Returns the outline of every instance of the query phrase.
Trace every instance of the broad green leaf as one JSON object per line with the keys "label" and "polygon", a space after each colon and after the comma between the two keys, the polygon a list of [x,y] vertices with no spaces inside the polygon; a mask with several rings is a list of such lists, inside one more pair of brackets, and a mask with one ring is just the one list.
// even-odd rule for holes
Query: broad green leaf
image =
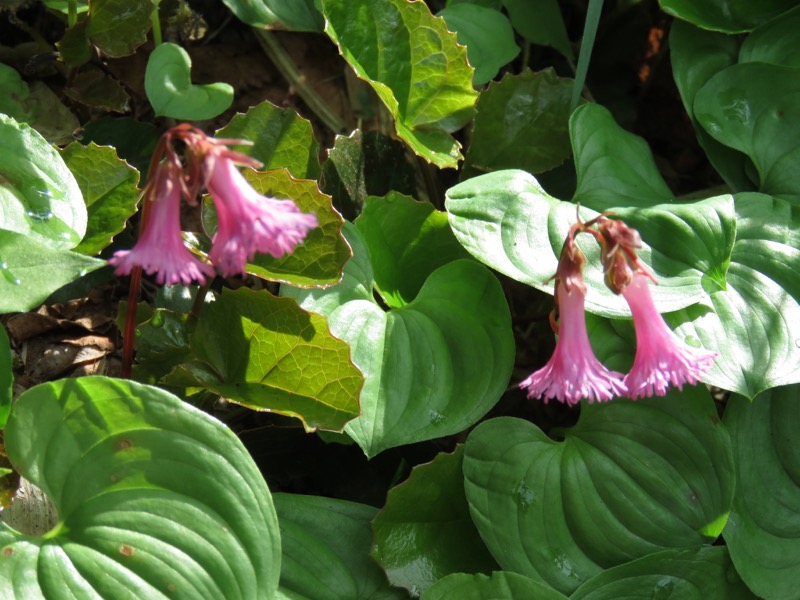
{"label": "broad green leaf", "polygon": [[99,146],[113,146],[119,157],[138,170],[141,175],[141,181],[145,181],[153,152],[160,137],[160,131],[150,123],[140,122],[128,117],[117,118],[111,117],[103,117],[85,125],[82,135],[81,143],[87,145],[93,142]]}
{"label": "broad green leaf", "polygon": [[61,40],[55,43],[59,53],[59,59],[67,66],[71,68],[77,68],[89,62],[92,58],[94,54],[92,45],[88,38],[87,31],[90,20],[85,18],[78,21],[71,27],[66,30]]}
{"label": "broad green leaf", "polygon": [[137,185],[139,181],[139,173],[118,157],[115,149],[111,147],[102,147],[90,142],[86,147],[76,142],[61,151],[62,157],[77,181],[86,203],[88,214],[87,232],[82,242],[74,250],[89,255],[95,255],[110,244],[114,236],[123,230],[128,219],[135,213],[139,192]]}
{"label": "broad green leaf", "polygon": [[91,108],[120,113],[130,112],[130,104],[131,98],[119,80],[107,73],[97,70],[86,70],[73,77],[68,86],[64,88],[64,94],[68,97]]}
{"label": "broad green leaf", "polygon": [[681,550],[669,550],[653,554],[620,566],[609,569],[589,580],[570,596],[570,600],[616,600],[640,598],[694,600],[756,600],[738,576],[725,547],[715,546]]}
{"label": "broad green leaf", "polygon": [[464,3],[447,7],[438,12],[437,16],[444,18],[450,31],[456,32],[458,43],[466,46],[468,61],[475,70],[473,81],[473,85],[482,85],[494,78],[502,67],[513,60],[521,52],[514,39],[514,32],[506,16],[498,10],[477,5]]}
{"label": "broad green leaf", "polygon": [[366,377],[361,396],[361,416],[347,425],[346,430],[370,458],[387,448],[457,433],[478,420],[497,402],[507,385],[513,363],[514,351],[509,312],[500,284],[486,268],[472,261],[458,260],[441,267],[432,273],[410,304],[385,313],[373,296],[373,266],[356,227],[346,225],[345,234],[354,251],[354,258],[346,265],[342,283],[326,289],[306,291],[283,287],[282,293],[297,298],[303,308],[327,316],[333,334],[349,343],[354,362]]}
{"label": "broad green leaf", "polygon": [[719,288],[719,282],[706,282],[709,296],[699,304],[675,315],[670,320],[679,336],[691,340],[699,340],[703,346],[721,353],[704,378],[704,382],[753,398],[768,388],[800,382],[800,354],[797,350],[800,337],[800,286],[796,275],[800,267],[800,211],[795,204],[760,194],[737,194],[735,203],[737,226],[733,248],[723,287]]}
{"label": "broad green leaf", "polygon": [[757,26],[764,23],[786,11],[796,6],[795,0],[760,0],[756,2],[749,0],[705,0],[701,2],[694,0],[659,0],[662,9],[669,14],[689,22],[701,28],[728,33],[739,33],[751,30]]}
{"label": "broad green leaf", "polygon": [[[344,265],[353,254],[341,233],[343,218],[332,206],[330,198],[320,192],[315,182],[295,179],[283,169],[263,173],[247,169],[244,173],[245,179],[260,193],[270,197],[293,200],[302,212],[317,214],[318,226],[307,234],[306,239],[291,253],[279,258],[266,254],[257,254],[253,260],[246,265],[246,271],[264,278],[300,286],[315,287],[338,282],[341,278]],[[216,230],[216,214],[209,200],[204,206],[204,224],[211,237]]]}
{"label": "broad green leaf", "polygon": [[357,503],[321,497],[289,494],[275,494],[274,501],[281,528],[282,546],[282,562],[280,589],[285,596],[294,600],[402,600],[409,597],[403,591],[389,586],[385,573],[368,557],[372,539],[369,523],[376,513],[376,508]]}
{"label": "broad green leaf", "polygon": [[[69,11],[69,6],[70,0],[43,0],[43,2],[47,7],[61,12],[66,15]],[[89,9],[88,4],[88,0],[76,0],[77,12],[79,14],[85,13]]]}
{"label": "broad green leaf", "polygon": [[235,149],[262,162],[264,171],[281,168],[285,168],[295,177],[300,178],[315,179],[319,176],[320,168],[318,157],[319,148],[309,121],[301,117],[293,110],[280,108],[266,101],[248,109],[246,113],[237,113],[226,126],[216,131],[215,136],[221,138],[244,139],[250,141],[253,145],[239,146]]}
{"label": "broad green leaf", "polygon": [[[559,255],[570,226],[576,221],[576,205],[550,197],[532,176],[522,171],[499,171],[468,180],[448,190],[446,204],[451,226],[457,238],[470,254],[499,272],[551,294]],[[679,310],[707,297],[705,287],[711,280],[722,286],[736,228],[731,196],[722,196],[692,203],[659,205],[647,208],[614,211],[630,225],[640,230],[645,246],[638,254],[655,275],[660,284],[651,290],[658,309],[663,312]],[[604,316],[629,317],[629,310],[623,298],[615,295],[605,286],[599,255],[599,246],[590,235],[582,235],[576,240],[588,259],[583,274],[590,289],[586,301],[587,310]],[[580,207],[581,218],[585,221],[597,216],[596,212]]]}
{"label": "broad green leaf", "polygon": [[87,35],[91,42],[107,55],[113,57],[120,57],[130,55],[147,40],[147,34],[150,28],[150,17],[154,7],[153,0],[91,0],[88,17],[89,21],[86,31]]}
{"label": "broad green leaf", "polygon": [[484,422],[471,432],[465,447],[464,469],[466,494],[474,521],[490,551],[504,570],[514,571],[547,584],[567,594],[606,569],[666,549],[692,547],[713,542],[724,527],[733,497],[734,469],[729,436],[717,416],[715,404],[704,387],[669,392],[664,398],[582,405],[578,425],[561,433],[565,441],[555,442],[529,421],[503,417]]}
{"label": "broad green leaf", "polygon": [[233,100],[233,89],[228,83],[218,83],[203,85],[195,85],[191,83],[190,73],[191,69],[191,60],[188,53],[180,46],[170,43],[162,43],[149,55],[145,76],[145,89],[148,99],[152,105],[156,115],[188,120],[203,120],[212,118],[220,114],[230,107]]}
{"label": "broad green leaf", "polygon": [[534,44],[552,46],[567,58],[574,59],[574,54],[566,30],[558,0],[503,0],[513,26],[527,41]]}
{"label": "broad green leaf", "polygon": [[740,42],[735,36],[700,29],[684,21],[677,20],[671,25],[669,42],[673,75],[681,96],[683,105],[692,121],[697,139],[714,167],[731,187],[737,191],[755,191],[755,185],[746,174],[753,169],[752,163],[746,155],[715,140],[697,121],[694,111],[694,101],[698,91],[717,73],[737,62]]}
{"label": "broad green leaf", "polygon": [[69,249],[78,244],[86,232],[87,222],[87,212],[78,184],[56,149],[31,127],[0,114],[0,228],[27,235],[32,240],[56,249]]}
{"label": "broad green leaf", "polygon": [[737,478],[737,485],[729,521],[723,534],[738,572],[752,590],[762,598],[792,598],[800,587],[800,413],[797,409],[800,398],[800,388],[797,384],[765,392],[752,402],[740,396],[731,397],[727,405],[724,421],[731,434]]}
{"label": "broad green leaf", "polygon": [[738,62],[760,62],[795,67],[800,67],[800,55],[796,52],[800,39],[800,6],[797,6],[752,31],[742,43]]}
{"label": "broad green leaf", "polygon": [[455,168],[461,156],[460,145],[450,134],[463,127],[471,118],[477,94],[472,87],[473,70],[466,61],[466,49],[456,43],[456,36],[448,31],[443,19],[434,18],[424,3],[405,0],[325,0],[326,32],[339,47],[340,53],[360,77],[370,84],[394,117],[398,135],[420,156],[442,168]]}
{"label": "broad green leaf", "polygon": [[20,474],[44,490],[58,510],[59,520],[54,529],[41,537],[29,537],[0,524],[0,577],[5,599],[74,598],[271,598],[278,583],[280,564],[280,543],[277,520],[269,492],[259,470],[235,435],[217,420],[157,388],[117,379],[85,377],[40,385],[23,393],[13,406],[4,436],[9,458]]}
{"label": "broad green leaf", "polygon": [[225,291],[216,301],[205,305],[191,339],[191,349],[199,363],[189,363],[186,368],[210,390],[255,410],[267,410],[299,418],[307,429],[341,430],[347,422],[359,414],[358,395],[364,379],[350,361],[350,352],[347,344],[331,335],[323,318],[300,309],[293,299],[277,298],[265,291],[257,292],[244,288],[236,291]]}
{"label": "broad green leaf", "polygon": [[461,4],[472,4],[494,9],[499,10],[502,8],[502,0],[446,0],[446,7],[455,6]]}
{"label": "broad green leaf", "polygon": [[251,26],[259,28],[298,31],[322,32],[324,23],[324,19],[318,7],[318,0],[293,0],[289,2],[282,0],[223,0],[224,4],[242,21]]}
{"label": "broad green leaf", "polygon": [[363,211],[355,223],[369,252],[374,272],[374,284],[383,299],[391,308],[404,306],[413,300],[428,277],[438,268],[454,260],[469,257],[449,228],[447,214],[436,210],[430,203],[418,202],[412,198],[391,191],[385,198],[368,197]]}
{"label": "broad green leaf", "polygon": [[577,189],[572,200],[597,211],[604,211],[614,207],[647,207],[672,201],[674,196],[661,177],[648,145],[643,139],[622,129],[607,109],[595,104],[587,104],[576,109],[570,118],[569,127],[577,177]]}
{"label": "broad green leaf", "polygon": [[188,314],[157,308],[147,320],[136,326],[136,363],[134,371],[137,380],[147,382],[157,382],[184,361],[191,359],[190,342],[191,328]]}
{"label": "broad green leaf", "polygon": [[415,467],[406,481],[390,490],[385,504],[372,521],[374,540],[371,553],[386,573],[391,584],[408,589],[414,597],[428,590],[437,580],[452,573],[488,573],[497,568],[496,563],[487,550],[472,522],[464,491],[462,470],[463,456],[463,445],[459,445],[453,454],[439,454],[432,462]]}
{"label": "broad green leaf", "polygon": [[[12,399],[13,374],[12,369],[12,358],[9,339],[4,328],[0,325],[0,430],[4,429],[10,410]],[[4,473],[0,473],[1,478]]]}
{"label": "broad green leaf", "polygon": [[773,195],[791,195],[800,198],[800,182],[798,182],[796,166],[800,158],[800,68],[758,63],[743,63],[725,69],[712,78],[698,91],[694,101],[694,112],[697,119],[708,133],[718,141],[748,155],[754,163],[759,175],[759,191]]}
{"label": "broad green leaf", "polygon": [[569,106],[573,83],[570,79],[559,78],[551,68],[537,73],[527,70],[519,75],[506,74],[500,82],[493,83],[479,97],[471,142],[466,156],[465,171],[489,172],[503,169],[518,168],[536,174],[553,168],[564,162],[571,153],[568,130]]}
{"label": "broad green leaf", "polygon": [[29,237],[9,231],[0,230],[0,314],[28,311],[38,306],[54,291],[88,273],[104,266],[106,262],[73,252],[55,249],[40,244]]}
{"label": "broad green leaf", "polygon": [[458,573],[447,576],[440,580],[422,596],[422,600],[450,600],[456,598],[464,600],[566,600],[567,597],[550,587],[513,572],[496,571],[490,575]]}
{"label": "broad green leaf", "polygon": [[20,122],[26,122],[30,120],[31,114],[31,109],[26,100],[30,93],[28,85],[20,76],[18,72],[13,68],[4,64],[0,63],[0,86],[4,91],[2,96],[0,96],[0,112],[13,119]]}

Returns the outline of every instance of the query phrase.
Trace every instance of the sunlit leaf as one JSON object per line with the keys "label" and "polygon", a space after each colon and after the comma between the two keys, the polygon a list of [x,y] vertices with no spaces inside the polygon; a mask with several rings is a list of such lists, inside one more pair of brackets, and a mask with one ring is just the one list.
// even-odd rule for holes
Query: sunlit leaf
{"label": "sunlit leaf", "polygon": [[282,0],[223,0],[224,4],[242,21],[254,27],[283,30],[321,32],[324,24],[324,20],[318,6],[319,2],[314,0],[293,0],[289,2]]}

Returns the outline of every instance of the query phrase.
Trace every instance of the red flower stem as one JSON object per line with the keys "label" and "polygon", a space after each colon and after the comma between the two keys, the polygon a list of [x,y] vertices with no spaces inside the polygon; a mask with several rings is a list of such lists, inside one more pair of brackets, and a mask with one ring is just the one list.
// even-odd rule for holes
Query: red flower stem
{"label": "red flower stem", "polygon": [[141,267],[138,266],[133,268],[131,273],[125,324],[123,339],[123,353],[120,377],[127,379],[131,379],[133,358],[135,350],[134,343],[136,328],[136,318],[138,299],[140,287],[142,271]]}

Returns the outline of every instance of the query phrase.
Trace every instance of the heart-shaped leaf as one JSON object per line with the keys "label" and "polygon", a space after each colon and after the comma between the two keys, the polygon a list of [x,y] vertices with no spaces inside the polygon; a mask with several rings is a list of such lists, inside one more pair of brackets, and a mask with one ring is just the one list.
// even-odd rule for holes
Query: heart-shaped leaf
{"label": "heart-shaped leaf", "polygon": [[755,2],[748,0],[706,0],[702,2],[697,2],[693,0],[659,0],[662,9],[667,13],[706,29],[728,33],[739,33],[751,30],[755,27],[768,21],[795,6],[796,2],[792,0],[762,0]]}
{"label": "heart-shaped leaf", "polygon": [[389,491],[385,505],[372,521],[374,540],[372,555],[386,572],[391,583],[407,589],[415,596],[423,593],[443,577],[452,573],[489,573],[497,567],[472,522],[464,491],[462,470],[463,446],[459,445],[453,454],[439,454],[432,462],[415,467],[406,481]]}
{"label": "heart-shaped leaf", "polygon": [[318,157],[319,145],[314,137],[311,123],[301,117],[292,109],[282,109],[265,101],[248,109],[246,113],[237,113],[226,126],[218,130],[214,135],[219,138],[242,139],[250,141],[252,145],[239,146],[235,149],[263,163],[261,170],[267,171],[285,167],[295,178],[315,179],[319,176],[320,166]]}
{"label": "heart-shaped leaf", "polygon": [[188,120],[201,120],[210,119],[222,113],[231,106],[233,99],[233,89],[228,83],[218,83],[203,85],[193,85],[190,78],[191,60],[187,52],[180,46],[170,43],[163,43],[156,47],[149,57],[145,74],[145,89],[148,99],[152,105],[156,115]]}
{"label": "heart-shaped leaf", "polygon": [[490,575],[458,573],[450,575],[439,580],[422,596],[422,600],[450,600],[456,598],[460,600],[566,600],[566,596],[547,586],[516,573],[497,571]]}
{"label": "heart-shaped leaf", "polygon": [[12,583],[4,586],[4,597],[21,599],[42,598],[270,598],[278,584],[280,556],[278,525],[270,494],[260,472],[236,436],[221,423],[162,390],[127,381],[97,377],[86,377],[43,384],[24,392],[14,404],[5,432],[5,448],[18,472],[44,490],[58,509],[59,521],[53,530],[40,537],[29,537],[0,524],[0,580]]}
{"label": "heart-shaped leaf", "polygon": [[716,546],[682,550],[669,550],[653,554],[620,566],[609,569],[589,580],[570,596],[570,600],[618,600],[622,598],[672,598],[684,600],[755,600],[754,596],[738,576],[725,547]]}
{"label": "heart-shaped leaf", "polygon": [[341,54],[359,76],[370,84],[394,117],[397,133],[418,155],[440,167],[455,168],[461,156],[460,145],[450,134],[461,128],[470,120],[477,95],[472,86],[473,69],[467,63],[465,48],[457,44],[455,34],[449,32],[443,19],[433,17],[425,3],[402,0],[325,0],[326,32],[339,47]]}
{"label": "heart-shaped leaf", "polygon": [[266,292],[256,292],[243,288],[236,291],[226,291],[214,301],[205,306],[191,339],[191,351],[200,362],[188,363],[185,368],[211,390],[231,400],[257,410],[267,410],[300,418],[306,427],[341,430],[345,423],[359,414],[358,396],[364,378],[350,361],[348,345],[331,335],[323,318],[300,309],[294,299],[277,298]]}
{"label": "heart-shaped leaf", "polygon": [[86,232],[87,214],[81,191],[74,177],[57,151],[37,131],[0,113],[0,228],[24,234],[39,243],[58,249],[69,249],[77,245]]}
{"label": "heart-shaped leaf", "polygon": [[251,26],[259,28],[298,31],[321,32],[324,24],[324,19],[318,7],[320,0],[293,0],[289,2],[282,0],[223,0],[224,4],[241,20]]}
{"label": "heart-shaped leaf", "polygon": [[[470,254],[500,272],[543,291],[553,294],[552,277],[555,273],[563,244],[570,227],[576,220],[576,205],[550,197],[532,176],[522,171],[499,171],[468,180],[448,190],[446,204],[451,226],[457,238]],[[693,203],[660,205],[649,208],[614,211],[642,233],[645,246],[638,254],[656,275],[659,285],[651,289],[660,312],[678,310],[705,298],[704,284],[705,280],[723,281],[735,230],[733,203],[729,195]],[[630,312],[623,298],[612,293],[604,283],[598,245],[591,236],[579,236],[577,241],[587,258],[584,277],[591,290],[586,299],[586,310],[607,316],[628,317]],[[580,207],[581,218],[585,221],[595,217],[599,213]]]}
{"label": "heart-shaped leaf", "polygon": [[453,434],[476,422],[496,403],[507,386],[514,358],[514,347],[508,307],[499,282],[486,268],[472,261],[458,260],[439,268],[428,278],[413,302],[404,307],[386,312],[377,304],[373,295],[373,266],[356,227],[346,225],[344,232],[354,252],[354,258],[346,265],[342,283],[327,289],[303,291],[283,286],[282,293],[297,298],[303,308],[327,316],[333,334],[351,344],[353,361],[366,376],[361,395],[361,416],[347,425],[346,430],[370,458],[391,447]]}
{"label": "heart-shaped leaf", "polygon": [[110,244],[114,236],[123,230],[128,219],[135,213],[139,192],[137,186],[139,179],[139,173],[118,157],[115,149],[111,147],[101,147],[90,142],[86,147],[75,142],[62,151],[62,157],[75,177],[83,194],[88,212],[87,232],[83,240],[74,250],[90,255],[96,254]]}
{"label": "heart-shaped leaf", "polygon": [[763,598],[791,598],[800,588],[800,414],[797,409],[800,398],[800,387],[796,384],[764,392],[753,402],[736,395],[729,400],[724,417],[724,422],[731,434],[737,478],[737,483],[730,518],[723,534],[738,572],[752,590]]}
{"label": "heart-shaped leaf", "polygon": [[568,594],[603,570],[664,549],[690,547],[712,542],[724,527],[733,496],[734,477],[730,438],[717,417],[715,405],[705,388],[688,388],[681,393],[671,392],[664,398],[582,405],[579,423],[566,432],[564,442],[553,441],[532,423],[512,418],[496,418],[481,424],[468,436],[464,462],[465,488],[473,519],[486,544],[503,569],[518,572]]}
{"label": "heart-shaped leaf", "polygon": [[385,575],[368,555],[372,539],[369,523],[375,514],[376,508],[352,502],[304,495],[276,494],[274,500],[281,528],[283,558],[279,590],[287,597],[296,600],[308,599],[323,600],[402,600],[408,597],[403,591],[390,586]]}

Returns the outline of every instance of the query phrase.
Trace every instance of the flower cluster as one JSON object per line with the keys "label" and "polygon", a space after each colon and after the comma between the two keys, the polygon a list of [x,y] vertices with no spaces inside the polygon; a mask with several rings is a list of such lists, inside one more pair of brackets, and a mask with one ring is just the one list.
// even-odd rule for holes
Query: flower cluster
{"label": "flower cluster", "polygon": [[[554,354],[546,365],[519,384],[529,397],[543,397],[545,403],[553,398],[571,405],[586,399],[590,402],[606,401],[618,395],[634,399],[655,395],[664,396],[671,384],[681,389],[685,383],[694,384],[701,380],[702,373],[711,367],[716,353],[687,346],[681,342],[668,326],[658,311],[650,293],[648,280],[655,281],[639,260],[635,252],[642,245],[639,233],[622,222],[602,215],[587,223],[577,222],[571,229],[563,246],[555,279],[555,296],[558,319],[551,317],[551,323],[558,336]],[[606,284],[614,293],[622,294],[631,309],[637,341],[636,355],[630,372],[626,375],[609,370],[598,361],[590,346],[584,315],[586,287],[581,273],[586,258],[574,241],[578,233],[591,233],[600,244]]]}
{"label": "flower cluster", "polygon": [[[141,235],[132,250],[117,251],[109,261],[120,275],[128,274],[138,266],[162,284],[188,283],[195,281],[202,283],[215,272],[212,266],[197,259],[183,244],[180,223],[180,207],[181,197],[194,204],[201,190],[206,187],[214,202],[218,217],[217,230],[213,238],[209,259],[224,276],[244,273],[246,264],[258,253],[267,253],[277,258],[293,251],[317,225],[316,215],[301,212],[293,201],[265,197],[254,190],[240,172],[237,166],[257,167],[261,164],[247,156],[228,149],[227,144],[245,144],[244,140],[227,140],[210,138],[200,131],[185,124],[170,129],[161,140],[151,163],[150,177],[145,187]],[[184,156],[182,162],[173,147],[175,141],[183,142]]]}

